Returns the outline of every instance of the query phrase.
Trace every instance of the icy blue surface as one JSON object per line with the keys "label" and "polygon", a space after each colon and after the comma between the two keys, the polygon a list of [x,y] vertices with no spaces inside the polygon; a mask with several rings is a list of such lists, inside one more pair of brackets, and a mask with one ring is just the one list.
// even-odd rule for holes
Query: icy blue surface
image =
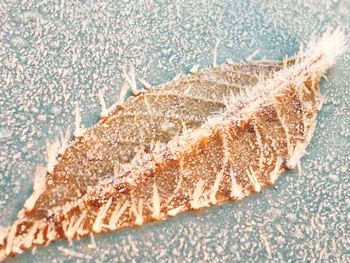
{"label": "icy blue surface", "polygon": [[[341,26],[346,29],[350,27],[350,1],[341,0],[325,1],[229,1],[156,1],[152,0],[118,1],[28,0],[24,1],[6,0],[0,3],[0,224],[5,226],[11,223],[32,191],[33,173],[37,164],[45,164],[46,140],[52,140],[73,123],[74,103],[79,102],[83,109],[83,122],[86,127],[98,121],[99,111],[97,91],[105,88],[108,104],[112,104],[118,97],[123,78],[121,74],[124,66],[135,65],[137,76],[153,84],[169,81],[179,73],[186,73],[196,64],[201,68],[211,66],[212,50],[217,44],[218,64],[225,63],[226,59],[241,61],[255,53],[254,59],[280,59],[286,54],[292,55],[296,52],[301,41],[307,41],[313,32],[319,36],[325,26]],[[109,261],[124,262],[263,262],[267,261],[278,262],[310,261],[317,262],[350,262],[350,116],[350,56],[347,52],[327,74],[328,81],[322,81],[321,88],[327,100],[319,115],[317,129],[307,154],[302,160],[302,177],[295,172],[287,173],[279,180],[276,187],[240,202],[218,206],[195,213],[189,213],[167,221],[95,237],[96,246],[89,237],[70,244],[64,241],[37,248],[34,255],[27,252],[7,262],[104,262]],[[78,255],[70,256],[65,253],[68,248]]]}

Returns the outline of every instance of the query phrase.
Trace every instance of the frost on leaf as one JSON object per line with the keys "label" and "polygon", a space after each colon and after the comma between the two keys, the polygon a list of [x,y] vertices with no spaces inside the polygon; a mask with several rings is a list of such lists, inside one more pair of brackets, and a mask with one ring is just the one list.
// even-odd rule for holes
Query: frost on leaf
{"label": "frost on leaf", "polygon": [[[156,87],[141,91],[137,89],[133,68],[128,74],[125,70],[126,85],[115,107],[107,109],[102,92],[98,93],[103,117],[94,127],[87,129],[81,127],[80,109],[77,103],[75,111],[76,119],[74,135],[74,141],[70,141],[70,130],[61,138],[61,143],[48,144],[48,169],[38,167],[35,178],[34,191],[19,214],[17,220],[8,228],[0,230],[0,259],[20,253],[29,248],[63,238],[70,240],[85,235],[99,233],[142,224],[147,221],[162,220],[185,211],[231,200],[239,200],[255,192],[260,192],[263,186],[274,183],[283,171],[298,164],[316,127],[316,115],[322,104],[318,82],[328,68],[334,64],[335,58],[345,47],[345,35],[337,30],[332,33],[328,31],[321,40],[311,42],[309,48],[292,59],[281,61],[264,61],[218,66],[208,70],[199,71]],[[127,86],[130,86],[135,96],[124,102]]]}

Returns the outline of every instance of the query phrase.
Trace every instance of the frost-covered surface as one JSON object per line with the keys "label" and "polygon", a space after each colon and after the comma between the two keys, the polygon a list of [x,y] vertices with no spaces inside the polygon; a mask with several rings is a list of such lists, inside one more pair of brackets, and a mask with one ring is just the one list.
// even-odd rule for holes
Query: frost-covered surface
{"label": "frost-covered surface", "polygon": [[[126,65],[135,65],[137,75],[152,84],[164,83],[183,71],[187,73],[196,63],[203,67],[209,66],[212,60],[212,49],[217,45],[218,64],[224,63],[227,58],[238,62],[256,53],[255,58],[281,59],[285,54],[292,54],[298,49],[299,41],[308,40],[313,31],[320,35],[324,25],[350,27],[350,1],[301,1],[294,3],[287,1],[199,1],[173,1],[158,3],[152,0],[136,1],[85,1],[12,1],[0,2],[0,153],[0,224],[7,225],[11,223],[31,192],[36,164],[45,164],[46,140],[52,140],[69,125],[73,128],[74,110],[77,100],[82,106],[83,125],[88,126],[98,121],[99,111],[97,91],[104,87],[108,106],[117,99],[123,81],[122,70]],[[282,177],[275,188],[266,189],[263,193],[243,201],[181,216],[165,222],[145,225],[141,227],[78,241],[71,245],[63,241],[36,249],[36,255],[26,253],[8,261],[62,262],[67,260],[116,261],[219,261],[302,261],[317,260],[343,262],[350,261],[350,193],[350,54],[346,53],[327,75],[329,81],[322,81],[321,88],[327,100],[319,116],[316,133],[302,162],[302,177],[293,171]]]}

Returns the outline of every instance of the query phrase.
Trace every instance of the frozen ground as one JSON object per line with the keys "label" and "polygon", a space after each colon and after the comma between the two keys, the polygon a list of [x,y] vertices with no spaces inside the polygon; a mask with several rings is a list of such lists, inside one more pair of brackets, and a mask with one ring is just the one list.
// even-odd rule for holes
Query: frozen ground
{"label": "frozen ground", "polygon": [[[255,53],[254,59],[280,59],[286,54],[292,55],[298,48],[300,41],[306,41],[313,32],[320,34],[325,25],[350,27],[350,0],[323,1],[251,1],[159,1],[149,0],[127,1],[102,1],[45,0],[2,0],[0,5],[0,224],[7,225],[11,223],[31,192],[35,165],[45,163],[46,141],[58,136],[60,131],[73,123],[73,109],[77,100],[83,108],[83,122],[87,127],[98,120],[99,108],[96,94],[99,89],[105,89],[109,105],[117,99],[123,79],[121,75],[123,66],[134,65],[138,76],[153,84],[165,82],[182,72],[187,74],[194,64],[204,67],[210,66],[213,46],[218,46],[218,63],[225,63],[226,59],[241,61]],[[279,262],[311,261],[316,262],[350,262],[350,134],[350,53],[346,53],[328,74],[328,82],[323,80],[321,86],[327,101],[319,115],[316,133],[306,155],[302,160],[303,176],[291,172],[282,177],[275,188],[266,189],[263,193],[243,201],[184,215],[165,222],[150,224],[137,228],[77,241],[72,244],[62,241],[37,249],[34,254],[26,253],[7,262],[54,262],[85,261],[98,262],[106,261],[163,262],[205,261],[254,262],[268,261]]]}

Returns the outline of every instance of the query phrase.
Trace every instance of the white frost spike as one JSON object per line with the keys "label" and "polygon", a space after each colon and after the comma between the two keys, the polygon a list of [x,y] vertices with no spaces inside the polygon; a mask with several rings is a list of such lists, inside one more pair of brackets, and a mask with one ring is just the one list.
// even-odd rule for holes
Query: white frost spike
{"label": "white frost spike", "polygon": [[49,225],[48,224],[47,235],[46,234],[48,241],[49,242],[55,239],[57,235],[57,233],[54,228]]}
{"label": "white frost spike", "polygon": [[250,165],[249,169],[246,170],[247,175],[253,187],[256,192],[260,192],[261,190],[261,185],[256,176],[256,172],[253,170],[251,166]]}
{"label": "white frost spike", "polygon": [[33,193],[32,194],[26,201],[24,205],[24,208],[29,211],[30,211],[33,209],[36,202],[40,195],[45,191],[46,187],[46,179],[47,171],[44,167],[40,166],[37,166],[34,179]]}
{"label": "white frost spike", "polygon": [[301,161],[299,160],[297,164],[298,171],[298,175],[301,176],[302,174]]}
{"label": "white frost spike", "polygon": [[290,158],[287,164],[289,166],[287,167],[294,168],[296,166],[300,159],[304,154],[305,153],[306,143],[302,143],[298,141]]}
{"label": "white frost spike", "polygon": [[275,183],[279,175],[280,168],[283,162],[283,159],[280,157],[278,157],[276,161],[276,163],[273,171],[271,172],[270,177],[270,181],[273,185]]}
{"label": "white frost spike", "polygon": [[57,163],[57,156],[59,152],[60,146],[60,144],[58,140],[56,140],[52,143],[47,142],[47,170],[49,173],[53,172],[54,167]]}
{"label": "white frost spike", "polygon": [[91,243],[87,246],[92,249],[96,249],[97,247],[97,245],[93,234],[90,234],[90,239]]}
{"label": "white frost spike", "polygon": [[212,204],[216,204],[217,200],[216,199],[216,194],[220,186],[220,184],[222,180],[224,174],[224,170],[222,169],[216,176],[214,184],[211,190],[210,197],[210,201]]}
{"label": "white frost spike", "polygon": [[186,206],[185,205],[181,205],[181,206],[175,208],[167,211],[167,212],[170,216],[174,216],[181,212],[185,211],[186,210]]}
{"label": "white frost spike", "polygon": [[242,200],[245,196],[242,190],[242,187],[239,185],[238,184],[236,180],[236,175],[232,168],[230,169],[231,187],[231,197],[232,197],[238,200]]}
{"label": "white frost spike", "polygon": [[156,183],[154,183],[153,186],[153,194],[152,198],[153,208],[152,218],[159,220],[160,218],[160,197],[158,191],[158,189]]}
{"label": "white frost spike", "polygon": [[103,219],[106,217],[107,213],[108,210],[112,202],[112,197],[110,197],[106,204],[101,207],[94,222],[93,227],[93,231],[97,233],[101,232],[103,225]]}
{"label": "white frost spike", "polygon": [[130,73],[128,74],[127,75],[126,70],[123,70],[124,75],[126,80],[130,86],[131,88],[132,93],[136,96],[143,92],[141,91],[143,90],[138,90],[137,87],[135,76],[134,68],[132,67],[130,67]]}
{"label": "white frost spike", "polygon": [[135,217],[135,224],[138,225],[142,225],[143,223],[143,218],[142,214],[143,208],[143,200],[141,197],[136,205],[136,202],[134,198],[132,201],[131,210]]}
{"label": "white frost spike", "polygon": [[98,93],[99,102],[101,107],[101,111],[100,116],[102,118],[107,117],[109,112],[108,111],[104,98],[104,92],[101,90],[99,90]]}
{"label": "white frost spike", "polygon": [[[288,65],[288,55],[285,55],[284,59],[283,57],[283,68],[286,69]],[[299,55],[301,51],[302,50],[299,50]]]}
{"label": "white frost spike", "polygon": [[[288,167],[293,168],[297,165],[301,157],[305,154],[307,145],[310,143],[311,139],[316,127],[317,121],[315,120],[313,120],[307,132],[305,140],[303,143],[297,142],[297,143],[287,163]],[[298,169],[300,169],[299,166]]]}
{"label": "white frost spike", "polygon": [[198,182],[196,183],[192,196],[192,200],[190,203],[192,207],[192,208],[197,209],[202,207],[206,205],[205,203],[200,200],[202,195],[204,191],[205,186],[205,182],[204,180],[200,178]]}
{"label": "white frost spike", "polygon": [[119,204],[117,204],[110,218],[109,224],[107,226],[110,230],[116,229],[118,222],[121,217],[129,205],[129,201],[126,201],[122,206]]}
{"label": "white frost spike", "polygon": [[63,155],[68,146],[68,142],[69,142],[71,136],[71,132],[70,128],[67,128],[65,133],[63,136],[62,130],[60,134],[61,140],[61,146],[59,152],[60,155]]}
{"label": "white frost spike", "polygon": [[11,252],[17,229],[17,223],[15,222],[11,227],[9,230],[7,238],[7,242],[5,250],[5,251],[8,256]]}
{"label": "white frost spike", "polygon": [[141,78],[139,78],[139,82],[143,84],[141,85],[145,85],[143,86],[148,89],[152,87],[152,85],[145,80]]}
{"label": "white frost spike", "polygon": [[122,105],[124,102],[126,98],[127,93],[129,88],[128,82],[126,80],[121,88],[120,92],[119,99],[116,104],[117,105]]}
{"label": "white frost spike", "polygon": [[75,130],[74,135],[75,137],[79,137],[82,136],[85,130],[86,129],[82,126],[81,125],[81,121],[80,108],[78,103],[77,102],[75,109]]}

